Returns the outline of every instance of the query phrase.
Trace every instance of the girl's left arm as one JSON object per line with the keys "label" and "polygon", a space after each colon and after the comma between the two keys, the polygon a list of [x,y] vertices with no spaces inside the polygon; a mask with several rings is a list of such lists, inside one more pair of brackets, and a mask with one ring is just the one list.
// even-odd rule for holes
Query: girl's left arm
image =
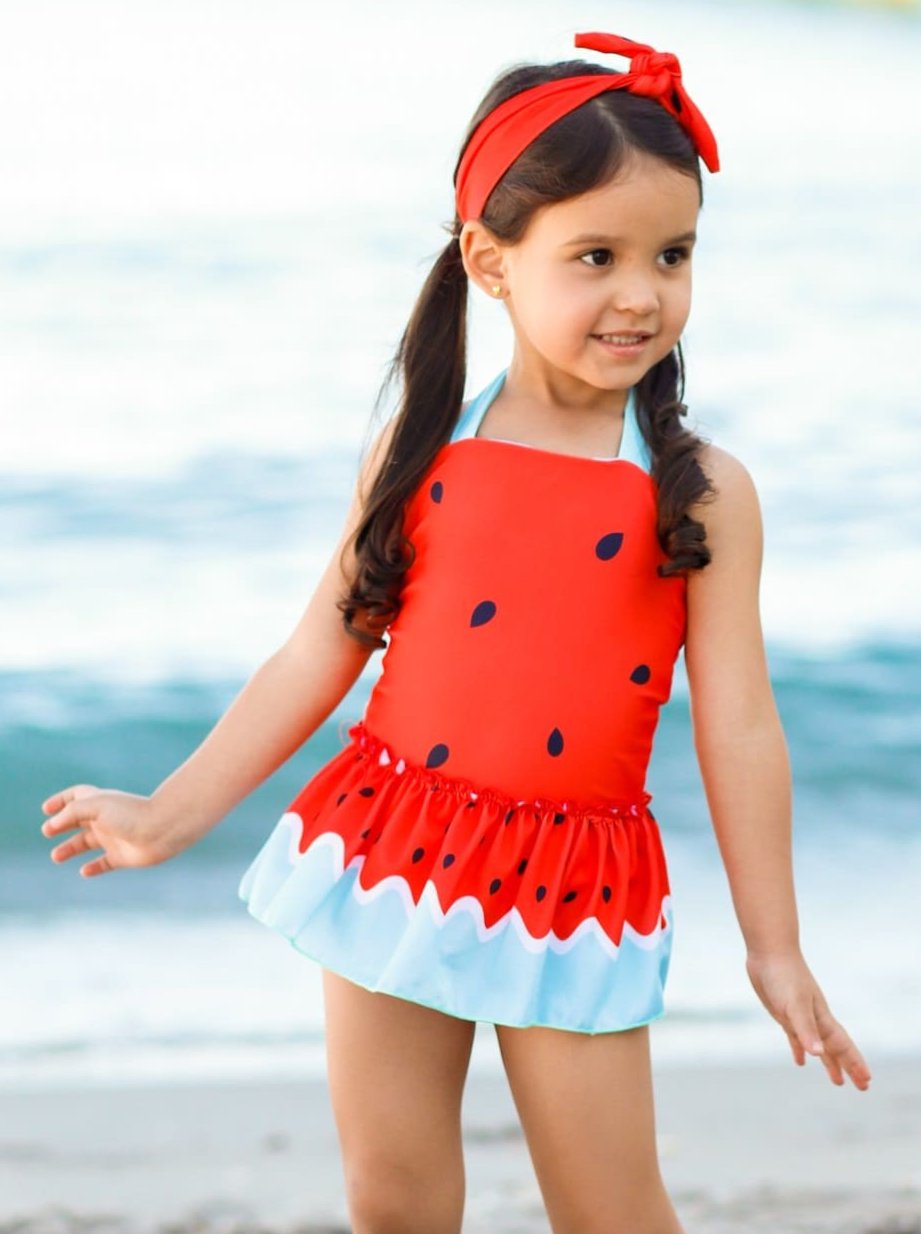
{"label": "girl's left arm", "polygon": [[759,590],[763,551],[763,533],[758,497],[748,470],[728,452],[706,444],[699,458],[717,493],[691,512],[704,523],[712,558],[706,568],[688,571],[688,618],[685,650],[695,747],[719,850],[726,870],[734,907],[747,948],[746,969],[757,995],[787,1034],[796,1063],[803,1066],[806,1051],[820,1056],[833,1082],[843,1086],[845,1071],[857,1088],[867,1089],[871,1073],[854,1043],[832,1013],[801,952],[792,863],[792,787],[788,752],[769,677],[759,610]]}

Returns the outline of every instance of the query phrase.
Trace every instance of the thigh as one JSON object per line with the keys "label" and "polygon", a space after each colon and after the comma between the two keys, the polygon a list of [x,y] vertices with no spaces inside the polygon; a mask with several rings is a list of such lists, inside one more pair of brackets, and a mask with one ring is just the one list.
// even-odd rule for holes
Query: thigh
{"label": "thigh", "polygon": [[331,1101],[339,1137],[347,1181],[382,1178],[422,1184],[435,1170],[457,1165],[461,1152],[461,1103],[476,1024],[384,993],[372,992],[325,968],[323,975],[326,1029],[326,1052]]}
{"label": "thigh", "polygon": [[499,1047],[554,1234],[593,1234],[596,1230],[611,1234],[680,1234],[681,1228],[662,1184],[657,1154],[648,1026],[617,1032],[588,1034],[541,1027],[519,1028],[497,1025]]}

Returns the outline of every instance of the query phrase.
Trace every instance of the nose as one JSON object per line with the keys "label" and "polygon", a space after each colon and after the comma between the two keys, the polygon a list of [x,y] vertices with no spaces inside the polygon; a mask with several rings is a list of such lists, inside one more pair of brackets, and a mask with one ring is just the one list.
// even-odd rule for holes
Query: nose
{"label": "nose", "polygon": [[615,311],[639,317],[653,313],[659,308],[659,299],[654,277],[651,273],[637,266],[624,266],[620,271],[613,288],[612,300]]}

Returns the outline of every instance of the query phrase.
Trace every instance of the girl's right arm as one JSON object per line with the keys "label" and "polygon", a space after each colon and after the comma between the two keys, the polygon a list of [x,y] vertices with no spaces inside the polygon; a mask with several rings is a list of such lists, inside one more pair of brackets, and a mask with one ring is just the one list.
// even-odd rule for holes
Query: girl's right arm
{"label": "girl's right arm", "polygon": [[394,423],[392,419],[377,435],[360,470],[343,530],[326,568],[300,620],[284,644],[259,667],[203,742],[148,798],[80,783],[56,792],[43,802],[42,811],[52,815],[42,825],[43,834],[50,837],[78,828],[78,833],[50,852],[51,859],[59,862],[101,847],[105,852],[79,870],[86,877],[123,867],[161,863],[194,844],[307,741],[357,680],[373,649],[362,645],[344,630],[342,613],[335,605],[347,588],[346,572],[355,570],[354,547],[345,547],[360,519],[368,492],[386,452]]}

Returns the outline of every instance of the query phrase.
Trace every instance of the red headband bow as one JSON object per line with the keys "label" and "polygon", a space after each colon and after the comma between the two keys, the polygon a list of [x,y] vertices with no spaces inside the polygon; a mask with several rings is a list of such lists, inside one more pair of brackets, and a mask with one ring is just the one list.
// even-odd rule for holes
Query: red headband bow
{"label": "red headband bow", "polygon": [[455,181],[457,213],[462,222],[479,217],[493,188],[524,149],[555,121],[595,96],[612,89],[626,88],[634,93],[658,100],[689,134],[697,152],[711,172],[719,171],[717,145],[710,127],[683,87],[678,57],[624,37],[603,33],[576,34],[573,45],[630,57],[630,69],[615,76],[606,74],[582,75],[550,81],[519,92],[492,110],[475,130],[460,161]]}

